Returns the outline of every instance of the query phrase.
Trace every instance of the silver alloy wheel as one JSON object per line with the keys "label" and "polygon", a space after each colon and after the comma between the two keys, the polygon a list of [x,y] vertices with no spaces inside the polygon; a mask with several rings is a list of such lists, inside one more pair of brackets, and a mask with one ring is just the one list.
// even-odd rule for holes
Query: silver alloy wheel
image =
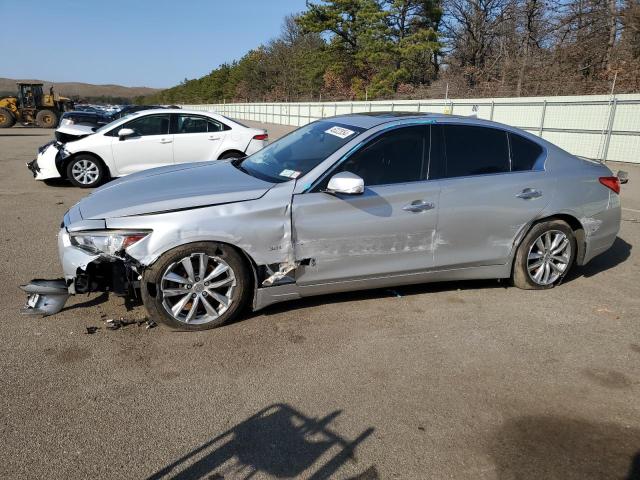
{"label": "silver alloy wheel", "polygon": [[83,159],[78,161],[73,165],[71,173],[76,181],[82,184],[87,185],[91,184],[95,182],[99,175],[99,170],[98,165],[94,162],[87,159]]}
{"label": "silver alloy wheel", "polygon": [[235,274],[229,264],[217,256],[210,256],[204,253],[194,253],[174,263],[167,267],[161,279],[160,286],[162,297],[162,303],[168,314],[178,321],[187,324],[204,324],[215,320],[227,310],[233,302],[232,297],[236,284]]}
{"label": "silver alloy wheel", "polygon": [[539,285],[546,286],[553,284],[567,271],[571,257],[571,242],[564,232],[557,230],[552,230],[542,233],[531,246],[528,253],[527,262],[527,271],[532,281]]}

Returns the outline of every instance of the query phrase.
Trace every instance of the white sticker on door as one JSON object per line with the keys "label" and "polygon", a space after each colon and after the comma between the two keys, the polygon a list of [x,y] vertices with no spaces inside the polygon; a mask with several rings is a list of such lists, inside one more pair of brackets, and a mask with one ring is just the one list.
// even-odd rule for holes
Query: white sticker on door
{"label": "white sticker on door", "polygon": [[334,126],[324,132],[338,137],[342,139],[346,138],[351,135],[355,132],[345,128],[336,126]]}

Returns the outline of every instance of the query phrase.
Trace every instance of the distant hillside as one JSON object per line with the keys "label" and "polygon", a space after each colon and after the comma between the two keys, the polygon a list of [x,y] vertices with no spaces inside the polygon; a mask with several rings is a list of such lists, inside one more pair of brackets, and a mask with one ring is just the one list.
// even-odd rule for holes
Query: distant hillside
{"label": "distant hillside", "polygon": [[159,89],[144,87],[129,87],[118,85],[98,85],[75,82],[53,82],[48,80],[18,79],[0,78],[0,91],[4,95],[17,93],[16,82],[21,81],[37,83],[43,83],[44,92],[48,92],[49,87],[53,84],[56,93],[64,96],[85,99],[85,98],[114,97],[132,99],[135,97],[149,95],[158,92]]}

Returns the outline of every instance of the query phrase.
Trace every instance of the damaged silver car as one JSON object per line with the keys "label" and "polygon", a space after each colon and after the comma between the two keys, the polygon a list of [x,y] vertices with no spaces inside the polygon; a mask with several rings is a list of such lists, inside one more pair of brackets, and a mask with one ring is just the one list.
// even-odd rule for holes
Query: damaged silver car
{"label": "damaged silver car", "polygon": [[516,128],[472,118],[425,114],[382,113],[340,116],[310,123],[244,159],[170,166],[137,173],[105,185],[72,207],[66,214],[58,237],[64,280],[29,284],[28,312],[50,315],[61,308],[67,294],[106,291],[140,296],[151,317],[176,329],[197,330],[219,326],[231,319],[246,305],[258,310],[273,303],[332,292],[461,279],[511,279],[518,288],[547,289],[559,284],[574,264],[583,265],[612,246],[620,225],[619,179],[603,164],[575,157],[548,142]]}

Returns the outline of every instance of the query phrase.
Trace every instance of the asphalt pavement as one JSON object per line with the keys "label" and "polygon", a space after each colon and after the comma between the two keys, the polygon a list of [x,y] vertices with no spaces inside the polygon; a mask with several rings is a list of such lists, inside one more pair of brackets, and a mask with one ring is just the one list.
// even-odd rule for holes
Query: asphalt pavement
{"label": "asphalt pavement", "polygon": [[[25,318],[18,313],[25,299],[18,285],[34,278],[55,278],[61,275],[55,239],[63,213],[88,192],[63,183],[51,187],[33,179],[24,165],[53,134],[46,129],[16,128],[0,131],[0,390],[0,479],[224,478],[451,479],[640,479],[640,247],[640,167],[611,166],[630,171],[630,183],[623,187],[623,223],[613,249],[573,272],[564,284],[549,291],[523,291],[495,281],[452,282],[326,296],[277,305],[216,330],[198,333],[177,333],[161,327],[147,329],[134,323],[114,331],[106,329],[105,319],[145,320],[145,309],[103,294],[73,297],[62,312],[50,318]],[[290,129],[267,124],[272,140]],[[98,327],[95,334],[87,334],[87,327]]]}

